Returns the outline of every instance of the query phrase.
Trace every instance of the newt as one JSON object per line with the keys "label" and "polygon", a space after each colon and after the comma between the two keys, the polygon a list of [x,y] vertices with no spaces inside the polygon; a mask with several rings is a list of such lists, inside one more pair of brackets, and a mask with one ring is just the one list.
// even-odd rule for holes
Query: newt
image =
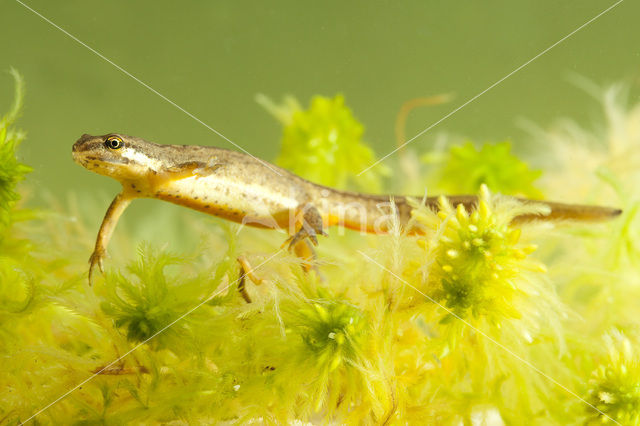
{"label": "newt", "polygon": [[[318,245],[317,235],[325,235],[327,227],[340,226],[369,233],[386,233],[389,213],[396,215],[401,225],[406,226],[410,220],[412,207],[405,195],[376,195],[338,190],[310,182],[288,171],[241,152],[208,146],[156,144],[136,137],[113,133],[100,136],[82,135],[73,146],[72,153],[74,161],[91,171],[116,179],[122,184],[122,190],[112,201],[101,224],[93,252],[90,257],[89,282],[96,267],[102,271],[106,248],[119,219],[131,201],[137,198],[153,198],[166,201],[250,226],[273,229],[286,229],[290,236],[284,243],[299,256],[308,261],[315,256],[312,245]],[[515,223],[536,220],[555,221],[600,221],[618,216],[622,210],[606,207],[521,199],[522,202],[546,205],[546,213],[524,214],[515,218]],[[445,196],[453,206],[461,204],[468,210],[474,209],[478,198],[472,195]],[[438,209],[439,197],[414,197],[434,210]],[[381,205],[394,207],[385,212]]]}

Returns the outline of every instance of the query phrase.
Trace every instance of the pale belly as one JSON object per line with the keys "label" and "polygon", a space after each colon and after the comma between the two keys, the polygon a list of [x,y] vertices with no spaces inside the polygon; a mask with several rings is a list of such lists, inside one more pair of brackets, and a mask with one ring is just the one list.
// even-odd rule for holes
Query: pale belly
{"label": "pale belly", "polygon": [[266,227],[270,228],[281,227],[288,221],[291,214],[300,205],[294,195],[281,194],[267,189],[262,185],[254,184],[224,176],[214,175],[202,177],[195,176],[164,182],[157,187],[153,197],[198,210],[209,214],[253,226]]}

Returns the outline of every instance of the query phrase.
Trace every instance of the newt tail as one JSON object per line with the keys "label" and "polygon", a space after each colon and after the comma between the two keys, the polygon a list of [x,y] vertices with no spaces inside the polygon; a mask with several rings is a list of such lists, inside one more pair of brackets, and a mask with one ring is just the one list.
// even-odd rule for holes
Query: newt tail
{"label": "newt tail", "polygon": [[[325,202],[329,226],[339,225],[351,229],[371,233],[385,233],[390,211],[393,204],[401,226],[407,226],[411,217],[411,212],[415,203],[410,203],[408,197],[400,195],[371,195],[339,190],[323,187],[320,192],[324,197],[320,200]],[[525,204],[535,204],[545,207],[544,212],[534,213],[525,213],[514,217],[512,224],[520,224],[538,220],[558,222],[602,222],[616,217],[623,213],[621,209],[600,206],[573,204],[534,200],[523,198],[513,198]],[[477,206],[479,197],[472,195],[445,196],[446,200],[455,207],[460,204],[468,211],[473,211]],[[411,198],[417,202],[423,201],[424,205],[437,212],[440,207],[440,196],[423,198],[416,196]]]}

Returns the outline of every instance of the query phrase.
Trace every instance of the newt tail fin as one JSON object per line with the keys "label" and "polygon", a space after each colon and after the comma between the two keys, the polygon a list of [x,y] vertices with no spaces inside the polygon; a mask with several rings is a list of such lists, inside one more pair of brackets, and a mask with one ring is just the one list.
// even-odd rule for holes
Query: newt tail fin
{"label": "newt tail fin", "polygon": [[548,215],[534,214],[524,214],[513,219],[514,223],[524,223],[537,220],[550,221],[568,221],[591,222],[600,222],[612,219],[618,216],[622,213],[621,209],[600,206],[572,204],[553,202],[526,200],[520,200],[526,203],[539,203],[549,207],[550,211]]}
{"label": "newt tail fin", "polygon": [[[513,219],[512,223],[519,224],[535,221],[547,221],[560,222],[565,221],[572,222],[600,222],[612,219],[618,216],[622,213],[621,209],[599,206],[589,205],[571,204],[521,198],[516,198],[519,202],[530,205],[535,204],[547,207],[547,212],[539,212],[525,213],[518,215]],[[463,204],[467,211],[471,211],[476,208],[478,201],[478,197],[469,195],[464,195],[460,196],[447,196],[448,201],[455,207],[459,204]],[[437,209],[439,201],[437,197],[427,198],[426,204],[431,207]]]}

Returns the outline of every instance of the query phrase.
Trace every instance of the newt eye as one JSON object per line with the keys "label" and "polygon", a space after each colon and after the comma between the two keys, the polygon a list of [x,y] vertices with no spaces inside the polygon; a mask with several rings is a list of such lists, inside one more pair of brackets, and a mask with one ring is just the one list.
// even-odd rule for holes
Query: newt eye
{"label": "newt eye", "polygon": [[115,136],[111,136],[105,141],[105,145],[109,148],[115,150],[119,149],[123,146],[123,142],[120,138]]}

